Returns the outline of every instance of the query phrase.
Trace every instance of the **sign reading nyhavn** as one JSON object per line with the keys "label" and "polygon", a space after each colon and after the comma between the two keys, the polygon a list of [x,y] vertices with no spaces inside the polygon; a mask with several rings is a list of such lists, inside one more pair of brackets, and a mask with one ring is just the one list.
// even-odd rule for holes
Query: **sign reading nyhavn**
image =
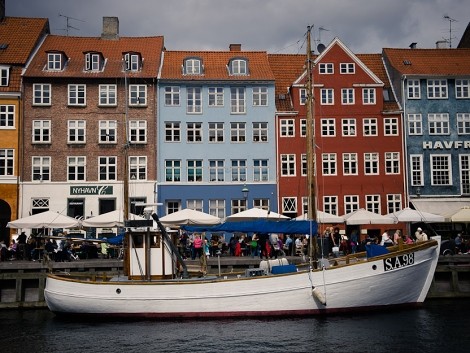
{"label": "sign reading nyhavn", "polygon": [[88,186],[71,186],[70,189],[70,194],[73,195],[108,195],[113,194],[113,186],[94,185],[90,185]]}

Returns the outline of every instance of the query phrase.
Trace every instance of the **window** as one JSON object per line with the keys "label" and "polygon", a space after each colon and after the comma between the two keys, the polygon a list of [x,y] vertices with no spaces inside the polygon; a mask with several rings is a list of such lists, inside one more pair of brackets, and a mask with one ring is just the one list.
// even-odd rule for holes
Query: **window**
{"label": "window", "polygon": [[297,201],[296,197],[283,197],[282,200],[282,212],[285,213],[297,213]]}
{"label": "window", "polygon": [[387,213],[391,213],[396,212],[402,209],[402,198],[401,194],[388,194],[386,195],[387,199]]}
{"label": "window", "polygon": [[268,91],[267,87],[253,87],[253,98],[252,96],[253,102],[253,106],[267,106],[268,104]]}
{"label": "window", "polygon": [[398,152],[386,152],[385,155],[385,174],[392,175],[400,174],[400,153]]}
{"label": "window", "polygon": [[280,122],[280,136],[283,137],[294,137],[295,135],[295,120],[293,119],[281,119]]}
{"label": "window", "polygon": [[166,213],[169,214],[179,211],[181,209],[181,205],[180,201],[172,200],[174,201],[167,201],[166,204]]}
{"label": "window", "polygon": [[336,175],[337,173],[337,157],[335,153],[323,153],[322,156],[322,171],[323,175]]}
{"label": "window", "polygon": [[99,85],[99,105],[102,106],[116,106],[117,104],[117,90],[116,85]]}
{"label": "window", "polygon": [[343,105],[351,105],[355,104],[354,88],[348,88],[347,89],[343,89],[341,90],[342,102]]}
{"label": "window", "polygon": [[212,182],[221,182],[225,181],[225,168],[224,161],[222,160],[209,160],[209,181]]}
{"label": "window", "polygon": [[411,135],[422,135],[423,133],[423,129],[422,118],[421,114],[408,114],[408,134]]}
{"label": "window", "polygon": [[355,64],[353,63],[340,63],[340,73],[343,74],[354,74],[355,72]]}
{"label": "window", "polygon": [[243,211],[247,209],[247,200],[239,199],[232,199],[231,202],[231,214],[235,214]]}
{"label": "window", "polygon": [[378,135],[378,131],[377,120],[376,118],[365,118],[363,121],[363,135],[366,136],[376,136]]}
{"label": "window", "polygon": [[248,74],[247,61],[244,59],[232,59],[229,66],[230,74],[233,75],[246,75]]}
{"label": "window", "polygon": [[364,173],[367,175],[378,175],[379,173],[379,157],[378,153],[364,153]]}
{"label": "window", "polygon": [[384,135],[387,136],[398,136],[399,133],[398,128],[398,118],[385,118],[384,121]]}
{"label": "window", "polygon": [[186,59],[184,63],[184,74],[189,75],[198,75],[202,73],[202,69],[201,60],[199,59],[194,58],[190,59]]}
{"label": "window", "polygon": [[334,90],[332,89],[322,89],[320,90],[321,100],[321,104],[324,105],[333,105],[334,103]]}
{"label": "window", "polygon": [[268,123],[264,122],[253,122],[253,142],[267,142],[268,140]]}
{"label": "window", "polygon": [[132,106],[146,106],[147,104],[147,86],[145,85],[129,85],[129,105]]}
{"label": "window", "polygon": [[203,164],[202,160],[188,160],[187,163],[187,173],[188,173],[187,177],[187,181],[190,182],[202,182],[203,170]]}
{"label": "window", "polygon": [[461,191],[462,195],[469,195],[470,193],[470,155],[460,155],[460,173]]}
{"label": "window", "polygon": [[117,121],[115,120],[103,120],[99,121],[99,143],[107,144],[107,143],[111,144],[115,144],[117,141]]}
{"label": "window", "polygon": [[461,135],[466,135],[470,134],[470,113],[457,113],[457,124],[458,134]]}
{"label": "window", "polygon": [[134,121],[129,121],[129,142],[132,143],[137,144],[146,143],[147,141],[147,133],[146,135],[147,127],[147,122],[142,120],[138,120]]}
{"label": "window", "polygon": [[12,149],[0,149],[0,176],[13,176],[14,168],[14,150]]}
{"label": "window", "polygon": [[86,85],[82,84],[77,85],[75,84],[72,84],[68,85],[68,105],[75,106],[82,106],[86,105]]}
{"label": "window", "polygon": [[230,124],[231,128],[230,130],[231,138],[231,142],[245,142],[246,140],[246,123],[242,122],[238,123],[232,123]]}
{"label": "window", "polygon": [[98,170],[99,180],[102,181],[108,181],[117,180],[117,160],[115,156],[110,157],[106,157],[104,156],[102,157],[98,157]]}
{"label": "window", "polygon": [[68,143],[85,143],[86,141],[86,121],[84,120],[69,120],[68,123]]}
{"label": "window", "polygon": [[245,88],[241,87],[232,87],[231,90],[231,113],[234,114],[243,114],[246,112],[245,103]]}
{"label": "window", "polygon": [[319,66],[319,73],[322,74],[333,74],[334,72],[334,67],[333,63],[320,63]]}
{"label": "window", "polygon": [[461,99],[470,98],[470,80],[468,79],[456,79],[455,82],[455,94],[457,99]]}
{"label": "window", "polygon": [[246,160],[231,160],[231,171],[232,181],[237,181],[242,182],[247,181],[247,167]]}
{"label": "window", "polygon": [[48,53],[47,58],[47,69],[50,70],[62,70],[63,68],[63,57],[62,53]]}
{"label": "window", "polygon": [[33,197],[32,202],[32,214],[36,214],[49,210],[49,199],[45,198],[41,198],[35,199]]}
{"label": "window", "polygon": [[13,105],[0,105],[0,129],[7,129],[14,128],[15,126],[15,106]]}
{"label": "window", "polygon": [[337,196],[324,196],[323,199],[323,208],[326,213],[329,213],[334,215],[338,215],[338,200]]}
{"label": "window", "polygon": [[75,156],[73,157],[68,157],[67,160],[68,177],[68,181],[85,181],[86,169],[86,157],[81,157]]}
{"label": "window", "polygon": [[356,120],[351,118],[347,118],[349,119],[343,119],[341,120],[342,124],[342,136],[356,136]]}
{"label": "window", "polygon": [[33,84],[33,105],[51,105],[51,85],[49,84]]}
{"label": "window", "polygon": [[202,124],[200,123],[194,123],[190,122],[192,123],[187,123],[187,142],[191,143],[198,142],[202,142]]}
{"label": "window", "polygon": [[303,154],[305,153],[301,154],[301,175],[303,176],[307,176],[308,163],[307,158],[307,154]]}
{"label": "window", "polygon": [[51,141],[51,121],[49,120],[33,120],[32,125],[33,129],[32,134],[32,143],[50,143]]}
{"label": "window", "polygon": [[365,200],[366,210],[377,214],[381,214],[380,209],[380,195],[365,195]]}
{"label": "window", "polygon": [[301,88],[300,90],[299,88],[299,93],[300,105],[305,105],[307,100],[307,90],[305,88]]}
{"label": "window", "polygon": [[180,122],[165,122],[165,142],[180,142],[181,140],[181,131]]}
{"label": "window", "polygon": [[269,199],[257,198],[255,199],[253,199],[253,207],[256,208],[262,209],[267,211],[270,210],[270,201]]}
{"label": "window", "polygon": [[0,67],[0,86],[8,86],[9,84],[9,75],[10,69],[9,67],[1,66]]}
{"label": "window", "polygon": [[358,173],[357,164],[358,162],[357,157],[357,153],[343,153],[343,174],[346,175],[357,175]]}
{"label": "window", "polygon": [[329,119],[321,119],[321,135],[324,136],[333,137],[336,135],[335,130],[335,119],[331,118],[327,118]]}
{"label": "window", "polygon": [[210,199],[209,202],[209,214],[210,214],[216,217],[223,219],[225,218],[225,200],[223,199]]}
{"label": "window", "polygon": [[189,209],[201,212],[203,212],[203,200],[199,199],[190,199],[186,200],[186,208]]}
{"label": "window", "polygon": [[124,56],[125,63],[126,65],[125,69],[129,71],[136,71],[140,70],[141,64],[141,59],[140,54],[136,53],[126,53]]}
{"label": "window", "polygon": [[132,180],[147,180],[147,156],[130,156],[129,159],[129,179]]}
{"label": "window", "polygon": [[446,99],[447,97],[447,80],[445,79],[428,79],[427,82],[427,91],[428,99]]}
{"label": "window", "polygon": [[168,106],[179,106],[180,104],[180,87],[176,86],[169,86],[165,87],[165,105]]}
{"label": "window", "polygon": [[428,114],[428,124],[429,134],[432,135],[449,135],[450,133],[449,120],[449,115],[446,113],[437,113],[433,114]]}
{"label": "window", "polygon": [[424,184],[423,169],[423,156],[421,155],[410,155],[410,167],[411,185],[414,186],[423,186]]}
{"label": "window", "polygon": [[209,87],[208,90],[208,103],[209,107],[223,107],[224,105],[224,91],[223,87]]}
{"label": "window", "polygon": [[85,70],[90,71],[99,71],[103,68],[102,62],[102,58],[101,54],[97,53],[86,53],[85,56]]}
{"label": "window", "polygon": [[300,136],[302,137],[306,137],[307,131],[307,120],[305,119],[301,119],[300,122]]}
{"label": "window", "polygon": [[431,185],[452,185],[452,180],[451,159],[451,155],[446,155],[440,154],[438,155],[430,155],[431,169]]}
{"label": "window", "polygon": [[256,182],[264,181],[268,181],[269,174],[268,171],[268,160],[266,159],[256,159],[253,161],[253,165],[254,175],[253,180]]}
{"label": "window", "polygon": [[356,195],[345,195],[344,198],[344,203],[345,213],[350,213],[355,211],[359,209],[359,197]]}
{"label": "window", "polygon": [[408,99],[420,99],[420,80],[418,79],[408,79],[407,84],[407,95]]}
{"label": "window", "polygon": [[296,174],[296,165],[295,154],[281,154],[280,159],[281,157],[281,176],[295,176]]}
{"label": "window", "polygon": [[216,143],[224,142],[224,123],[209,123],[209,131],[208,129],[209,137],[209,142]]}
{"label": "window", "polygon": [[186,110],[188,114],[194,114],[201,113],[202,111],[201,88],[199,87],[188,87],[187,90],[187,110]]}
{"label": "window", "polygon": [[32,156],[32,180],[35,181],[50,181],[51,173],[51,157],[36,156]]}
{"label": "window", "polygon": [[168,182],[180,182],[181,180],[181,161],[179,160],[165,160],[165,180]]}
{"label": "window", "polygon": [[363,104],[366,105],[372,105],[376,104],[376,92],[375,88],[363,88],[362,92],[363,94]]}

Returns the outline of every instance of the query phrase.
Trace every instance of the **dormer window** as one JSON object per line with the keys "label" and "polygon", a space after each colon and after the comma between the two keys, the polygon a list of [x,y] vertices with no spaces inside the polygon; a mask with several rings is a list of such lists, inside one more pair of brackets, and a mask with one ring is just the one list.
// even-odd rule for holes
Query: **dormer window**
{"label": "dormer window", "polygon": [[8,86],[9,84],[9,77],[10,67],[6,66],[0,66],[0,86]]}
{"label": "dormer window", "polygon": [[85,70],[88,71],[101,71],[103,67],[104,63],[104,61],[103,57],[100,53],[92,52],[88,52],[90,53],[85,53]]}
{"label": "dormer window", "polygon": [[140,54],[138,53],[126,53],[124,56],[125,65],[125,69],[128,71],[139,71],[141,68],[143,59],[142,59]]}
{"label": "dormer window", "polygon": [[198,58],[191,58],[185,60],[183,69],[185,75],[198,75],[202,74],[202,64],[200,59]]}
{"label": "dormer window", "polygon": [[66,60],[65,55],[65,54],[61,52],[51,52],[47,54],[47,70],[56,71],[65,69],[64,68]]}
{"label": "dormer window", "polygon": [[248,75],[248,70],[247,59],[238,58],[236,59],[232,59],[229,64],[229,71],[231,75]]}

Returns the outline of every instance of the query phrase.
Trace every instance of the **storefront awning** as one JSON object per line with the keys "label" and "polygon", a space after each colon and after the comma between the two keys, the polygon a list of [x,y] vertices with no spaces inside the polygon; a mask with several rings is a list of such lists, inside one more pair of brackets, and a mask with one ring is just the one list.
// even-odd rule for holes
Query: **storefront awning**
{"label": "storefront awning", "polygon": [[414,198],[410,200],[416,210],[442,215],[449,221],[452,214],[456,213],[460,209],[466,206],[470,206],[470,198],[461,198],[457,199],[453,198]]}

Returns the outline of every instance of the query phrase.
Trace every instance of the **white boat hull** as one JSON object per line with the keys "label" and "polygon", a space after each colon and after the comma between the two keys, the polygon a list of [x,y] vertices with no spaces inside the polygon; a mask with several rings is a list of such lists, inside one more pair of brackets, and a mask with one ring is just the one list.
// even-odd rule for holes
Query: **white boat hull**
{"label": "white boat hull", "polygon": [[[383,256],[352,264],[320,270],[298,272],[287,274],[244,278],[153,281],[149,282],[131,281],[100,282],[80,281],[53,275],[48,275],[45,292],[45,299],[51,311],[60,314],[130,317],[156,317],[167,318],[190,317],[231,317],[295,315],[308,315],[355,310],[364,310],[393,305],[408,305],[422,303],[425,299],[431,283],[438,260],[440,238],[434,245],[408,252],[402,251],[393,256],[394,260]],[[316,292],[320,292],[319,296],[311,295],[314,287]]]}

